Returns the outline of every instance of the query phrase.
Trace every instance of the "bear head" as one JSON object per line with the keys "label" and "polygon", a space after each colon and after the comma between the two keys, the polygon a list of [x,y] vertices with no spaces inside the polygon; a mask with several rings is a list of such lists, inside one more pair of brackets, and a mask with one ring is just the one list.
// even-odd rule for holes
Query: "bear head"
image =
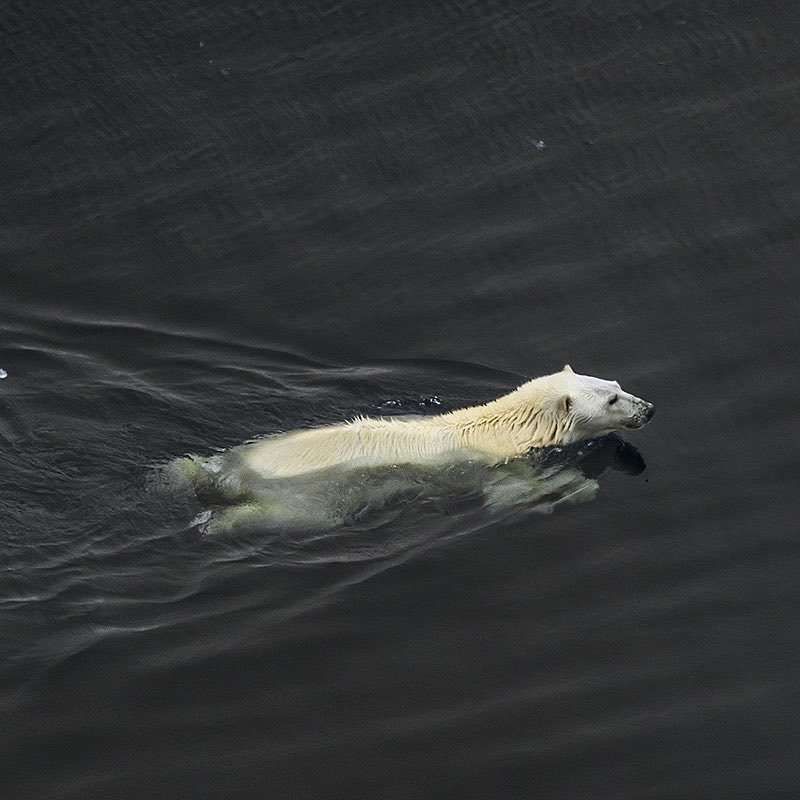
{"label": "bear head", "polygon": [[600,436],[625,428],[633,429],[642,427],[653,417],[655,410],[653,404],[622,390],[618,382],[575,373],[568,364],[556,375],[557,401],[561,406],[559,410],[565,420],[563,444]]}

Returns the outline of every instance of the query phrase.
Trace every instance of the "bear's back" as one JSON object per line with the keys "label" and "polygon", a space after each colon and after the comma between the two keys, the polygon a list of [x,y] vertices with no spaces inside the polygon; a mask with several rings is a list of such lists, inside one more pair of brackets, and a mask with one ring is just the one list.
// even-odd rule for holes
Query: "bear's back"
{"label": "bear's back", "polygon": [[299,430],[273,436],[243,447],[241,453],[247,466],[264,477],[286,477],[346,464],[353,467],[372,466],[429,461],[441,453],[445,442],[444,434],[432,421],[437,418],[413,417],[392,418],[357,418],[351,422],[316,428]]}

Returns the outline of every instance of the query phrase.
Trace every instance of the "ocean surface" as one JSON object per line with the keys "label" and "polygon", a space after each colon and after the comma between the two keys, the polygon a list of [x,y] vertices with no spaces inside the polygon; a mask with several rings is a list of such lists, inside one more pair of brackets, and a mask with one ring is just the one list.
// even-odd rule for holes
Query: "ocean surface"
{"label": "ocean surface", "polygon": [[[800,441],[800,272],[800,19],[794,2],[577,0],[425,2],[26,2],[7,0],[0,8],[0,795],[4,800],[121,798],[628,799],[800,797]],[[594,497],[490,512],[482,493],[433,475],[323,531],[265,525],[216,535],[203,524],[208,510],[190,494],[164,490],[155,476],[172,459],[190,453],[208,456],[262,435],[365,415],[430,414],[488,400],[568,362],[579,372],[615,380],[659,409],[649,426],[602,444]]]}

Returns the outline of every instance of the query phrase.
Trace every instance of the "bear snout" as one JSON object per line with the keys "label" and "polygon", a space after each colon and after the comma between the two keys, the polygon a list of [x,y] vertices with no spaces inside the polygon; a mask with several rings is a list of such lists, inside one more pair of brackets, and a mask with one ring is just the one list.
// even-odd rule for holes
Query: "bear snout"
{"label": "bear snout", "polygon": [[640,428],[649,422],[655,414],[655,408],[653,404],[643,400],[637,402],[637,406],[634,414],[626,425],[626,427],[633,428]]}

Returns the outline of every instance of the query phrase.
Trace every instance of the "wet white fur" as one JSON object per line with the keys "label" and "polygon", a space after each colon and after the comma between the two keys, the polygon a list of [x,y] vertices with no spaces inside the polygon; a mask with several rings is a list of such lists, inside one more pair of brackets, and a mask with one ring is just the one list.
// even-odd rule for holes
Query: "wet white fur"
{"label": "wet white fur", "polygon": [[[621,391],[618,383],[576,374],[567,366],[561,372],[531,380],[505,396],[485,404],[427,418],[359,418],[347,423],[295,431],[270,437],[240,448],[240,454],[248,467],[265,478],[289,477],[338,465],[357,467],[402,464],[436,463],[456,458],[498,463],[523,454],[532,448],[573,442],[602,435],[627,426],[646,402]],[[618,399],[610,406],[608,401],[615,395]]]}

